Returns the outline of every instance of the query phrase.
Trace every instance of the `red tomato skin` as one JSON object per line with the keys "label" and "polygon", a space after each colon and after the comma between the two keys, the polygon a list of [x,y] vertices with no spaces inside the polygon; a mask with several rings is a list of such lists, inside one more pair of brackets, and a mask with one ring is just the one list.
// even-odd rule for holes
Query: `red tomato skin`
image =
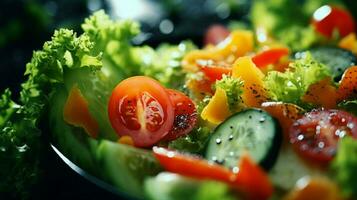
{"label": "red tomato skin", "polygon": [[279,59],[283,57],[283,56],[287,56],[289,53],[289,49],[287,48],[272,48],[274,49],[269,49],[262,52],[256,55],[252,58],[252,60],[257,67],[262,68],[270,64],[273,64],[279,61]]}
{"label": "red tomato skin", "polygon": [[222,25],[217,24],[209,27],[205,34],[204,40],[204,44],[206,45],[210,44],[212,45],[216,45],[223,41],[224,40],[229,36],[230,32],[227,28]]}
{"label": "red tomato skin", "polygon": [[155,80],[151,78],[143,76],[135,76],[124,80],[115,87],[110,98],[108,106],[108,113],[111,124],[119,136],[130,136],[133,140],[135,147],[151,147],[168,134],[172,127],[174,119],[174,110],[169,96],[164,88]]}
{"label": "red tomato skin", "polygon": [[165,136],[163,140],[170,141],[178,138],[188,134],[194,127],[196,125],[197,119],[197,113],[195,105],[193,101],[187,96],[181,92],[176,90],[170,89],[166,89],[167,93],[168,93],[171,100],[171,102],[174,108],[174,117],[175,115],[173,126],[169,133]]}
{"label": "red tomato skin", "polygon": [[301,118],[299,119],[291,126],[289,134],[290,138],[290,142],[297,153],[305,160],[312,164],[315,164],[323,167],[328,165],[335,155],[337,148],[338,140],[346,135],[349,135],[357,139],[357,118],[351,114],[343,111],[331,109],[329,110],[317,110],[307,113]]}
{"label": "red tomato skin", "polygon": [[334,6],[324,5],[315,11],[313,15],[312,22],[313,26],[314,26],[316,31],[330,39],[333,35],[334,28],[335,29],[337,29],[341,37],[343,37],[355,31],[355,22],[351,14],[346,10],[342,8]]}

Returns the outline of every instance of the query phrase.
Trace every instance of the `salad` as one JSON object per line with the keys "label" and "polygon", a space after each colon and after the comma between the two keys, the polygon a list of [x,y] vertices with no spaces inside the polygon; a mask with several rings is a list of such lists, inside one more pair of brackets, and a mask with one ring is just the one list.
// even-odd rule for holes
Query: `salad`
{"label": "salad", "polygon": [[324,0],[299,2],[284,0],[257,0],[251,5],[251,25],[233,21],[228,26],[214,25],[206,32],[204,47],[199,47],[187,40],[176,45],[162,44],[156,48],[132,45],[132,39],[140,33],[139,23],[128,20],[113,21],[104,11],[97,11],[82,23],[83,34],[78,34],[68,29],[56,30],[51,40],[45,43],[42,50],[35,51],[31,60],[26,66],[27,81],[23,82],[19,100],[11,100],[11,91],[5,90],[0,99],[0,161],[1,173],[0,192],[16,191],[18,196],[25,198],[27,194],[25,188],[36,181],[39,165],[35,155],[41,155],[40,135],[45,133],[60,151],[74,163],[87,172],[111,185],[121,192],[134,198],[160,200],[175,199],[246,199],[250,200],[279,199],[295,200],[302,199],[357,199],[357,193],[357,57],[357,45],[355,20],[341,1],[325,2]]}

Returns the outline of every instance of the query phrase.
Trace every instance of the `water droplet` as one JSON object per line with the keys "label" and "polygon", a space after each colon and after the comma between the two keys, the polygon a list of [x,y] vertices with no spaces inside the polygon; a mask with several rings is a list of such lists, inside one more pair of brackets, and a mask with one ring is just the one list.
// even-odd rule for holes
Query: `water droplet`
{"label": "water droplet", "polygon": [[232,150],[230,153],[229,151],[229,156],[233,156],[232,157],[234,156],[234,152]]}
{"label": "water droplet", "polygon": [[216,144],[218,144],[218,145],[222,143],[222,140],[219,138],[216,139]]}
{"label": "water droplet", "polygon": [[233,140],[233,135],[230,135],[228,139],[229,141]]}
{"label": "water droplet", "polygon": [[215,156],[214,156],[210,159],[215,162],[217,161],[217,157]]}
{"label": "water droplet", "polygon": [[297,139],[300,141],[302,141],[304,139],[304,135],[303,134],[299,134],[301,135],[298,135]]}
{"label": "water droplet", "polygon": [[341,138],[344,138],[342,137],[346,136],[347,132],[344,130],[338,129],[335,131],[335,135]]}
{"label": "water droplet", "polygon": [[259,120],[260,123],[266,122],[264,121],[266,120],[265,117],[261,117]]}
{"label": "water droplet", "polygon": [[349,129],[353,129],[354,128],[354,124],[352,123],[348,123],[347,126]]}
{"label": "water droplet", "polygon": [[318,145],[319,148],[324,148],[325,144],[324,142],[319,142]]}
{"label": "water droplet", "polygon": [[233,167],[232,170],[233,173],[238,174],[239,172],[239,167]]}
{"label": "water droplet", "polygon": [[216,163],[222,165],[224,164],[225,160],[223,159],[219,160],[217,160]]}

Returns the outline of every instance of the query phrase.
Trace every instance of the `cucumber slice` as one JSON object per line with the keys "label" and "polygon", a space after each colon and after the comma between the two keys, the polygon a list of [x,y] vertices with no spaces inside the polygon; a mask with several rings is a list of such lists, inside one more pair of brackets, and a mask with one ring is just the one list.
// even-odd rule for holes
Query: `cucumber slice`
{"label": "cucumber slice", "polygon": [[223,165],[229,168],[233,169],[236,167],[241,155],[245,152],[248,152],[254,161],[260,164],[266,169],[269,169],[275,163],[282,141],[282,136],[278,122],[265,111],[256,109],[250,109],[237,113],[229,118],[216,128],[215,132],[209,141],[206,154],[207,159]]}
{"label": "cucumber slice", "polygon": [[[339,81],[341,78],[345,70],[351,66],[357,64],[357,59],[355,55],[350,51],[336,47],[332,47],[327,46],[323,47],[317,47],[309,50],[313,58],[329,67],[335,81]],[[299,53],[294,56],[298,57]]]}

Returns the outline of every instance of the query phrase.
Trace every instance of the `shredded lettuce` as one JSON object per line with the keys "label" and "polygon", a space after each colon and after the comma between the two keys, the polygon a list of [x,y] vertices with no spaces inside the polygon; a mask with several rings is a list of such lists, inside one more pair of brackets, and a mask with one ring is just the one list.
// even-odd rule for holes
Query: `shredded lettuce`
{"label": "shredded lettuce", "polygon": [[319,81],[331,75],[328,68],[324,65],[320,63],[313,59],[310,53],[306,53],[301,59],[296,60],[292,63],[290,65],[288,70],[284,72],[273,71],[269,72],[265,78],[265,82],[266,88],[269,88],[269,92],[271,96],[274,100],[281,101],[288,103],[293,103],[301,106],[305,106],[301,101],[301,97],[305,94],[307,90],[310,85]]}
{"label": "shredded lettuce", "polygon": [[216,89],[218,87],[224,90],[227,96],[229,107],[232,113],[240,111],[243,107],[243,103],[241,97],[240,97],[243,92],[242,87],[243,87],[243,83],[240,79],[234,78],[230,76],[223,75],[222,79],[217,81],[216,81],[215,85]]}
{"label": "shredded lettuce", "polygon": [[179,151],[184,152],[198,154],[203,153],[204,148],[205,148],[209,138],[211,134],[211,130],[207,127],[198,127],[191,131],[189,135],[182,137],[170,142],[168,146],[171,149],[175,149]]}
{"label": "shredded lettuce", "polygon": [[334,177],[338,183],[343,194],[346,197],[353,199],[357,198],[357,153],[356,155],[357,149],[357,140],[351,137],[346,137],[339,141],[337,154],[332,163],[332,168],[334,173]]}

